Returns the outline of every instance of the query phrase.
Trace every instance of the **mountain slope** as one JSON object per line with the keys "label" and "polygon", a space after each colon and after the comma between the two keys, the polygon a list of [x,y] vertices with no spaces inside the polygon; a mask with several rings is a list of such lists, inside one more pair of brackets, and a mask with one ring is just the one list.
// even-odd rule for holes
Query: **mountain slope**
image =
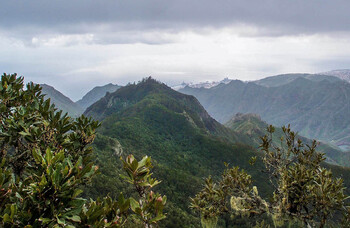
{"label": "mountain slope", "polygon": [[298,78],[304,78],[313,81],[317,82],[325,80],[326,80],[330,82],[342,81],[338,78],[333,76],[328,75],[316,74],[282,74],[284,75],[279,75],[275,76],[267,77],[263,79],[255,81],[252,81],[256,84],[268,87],[275,87],[287,84],[293,81]]}
{"label": "mountain slope", "polygon": [[84,95],[82,99],[78,100],[76,103],[84,109],[84,110],[91,105],[106,95],[106,93],[110,93],[114,92],[120,88],[122,86],[111,84],[113,83],[109,83],[109,84],[102,86],[97,86],[95,87],[85,95]]}
{"label": "mountain slope", "polygon": [[[219,178],[221,173],[225,167],[224,162],[228,163],[232,166],[240,166],[253,176],[254,184],[258,186],[260,193],[264,196],[270,196],[271,188],[266,175],[261,173],[264,166],[259,158],[254,166],[249,165],[249,161],[252,156],[262,156],[253,147],[238,143],[246,140],[250,141],[248,137],[237,133],[226,128],[211,118],[208,114],[194,97],[179,93],[160,83],[149,78],[136,85],[130,85],[122,88],[113,93],[109,94],[88,108],[84,114],[98,118],[103,121],[94,144],[101,169],[102,177],[96,178],[89,192],[92,196],[96,197],[109,192],[114,196],[118,191],[129,192],[120,179],[118,171],[121,165],[116,165],[121,151],[123,156],[133,153],[138,159],[147,154],[153,158],[155,176],[162,181],[157,190],[168,197],[169,201],[167,208],[168,218],[161,223],[161,227],[200,227],[200,222],[198,216],[193,214],[189,209],[189,197],[195,195],[202,187],[204,177],[211,175],[215,179]],[[225,226],[231,225],[238,221],[227,218],[219,223]],[[335,175],[338,176],[342,173],[348,176],[348,172],[341,168],[336,167]],[[237,139],[236,143],[231,143]]]}
{"label": "mountain slope", "polygon": [[107,95],[87,109],[84,114],[95,118],[96,119],[101,120],[111,115],[120,111],[124,111],[124,115],[132,116],[138,112],[140,112],[151,106],[157,107],[161,109],[165,108],[170,110],[185,118],[193,127],[204,133],[209,133],[216,136],[224,138],[232,142],[248,142],[247,138],[239,135],[225,127],[209,116],[209,115],[195,97],[183,94],[173,90],[164,84],[159,83],[151,78],[143,80],[140,84],[123,87],[114,93],[107,94]]}
{"label": "mountain slope", "polygon": [[194,95],[211,115],[222,123],[227,121],[236,113],[257,113],[266,121],[276,126],[280,126],[291,124],[292,129],[299,132],[303,136],[310,138],[314,138],[336,144],[339,146],[350,146],[350,84],[343,81],[339,81],[331,82],[327,80],[317,81],[313,81],[300,77],[284,85],[273,87],[267,87],[256,84],[252,82],[246,83],[237,80],[225,85],[222,84],[216,87],[209,89],[196,89],[187,87],[179,91],[187,94]]}
{"label": "mountain slope", "polygon": [[[260,156],[252,147],[238,143],[231,143],[235,140],[239,142],[250,139],[245,136],[241,136],[212,119],[194,97],[182,94],[170,89],[170,88],[151,79],[147,79],[139,84],[126,86],[106,96],[88,108],[85,113],[87,116],[100,117],[102,124],[99,130],[99,135],[119,141],[125,155],[132,153],[138,158],[147,154],[155,160],[155,176],[163,181],[158,190],[167,195],[170,202],[169,217],[164,227],[181,227],[188,226],[182,220],[189,221],[191,225],[199,226],[200,222],[197,217],[192,215],[188,207],[189,197],[195,195],[202,186],[202,178],[212,174],[214,178],[218,178],[225,167],[224,162],[234,165],[238,165],[247,170],[254,176],[261,193],[267,195],[270,187],[265,177],[261,175],[260,171],[263,167],[262,163],[258,162],[255,167],[249,166],[249,161],[252,156]],[[102,164],[108,163],[104,159],[111,160],[115,153],[113,149],[105,150],[105,146],[112,143],[97,142],[98,154],[110,154],[104,158],[99,158]],[[104,175],[116,180],[116,184],[111,189],[117,188],[118,173],[109,175],[107,170]],[[106,189],[102,180],[92,186],[96,189]],[[176,219],[170,211],[175,211],[177,215],[181,214],[180,219]],[[97,194],[98,190],[92,190]]]}
{"label": "mountain slope", "polygon": [[[262,120],[260,116],[256,114],[246,114],[238,113],[224,125],[238,133],[246,135],[252,140],[254,146],[258,147],[261,142],[260,138],[267,134],[267,127],[269,126],[266,122]],[[342,152],[341,150],[324,143],[320,142],[317,148],[319,152],[325,153],[327,157],[327,162],[344,166],[350,167],[350,152]],[[284,134],[281,128],[275,128],[275,132],[273,136],[273,141],[274,145],[279,146],[281,137],[284,137]],[[301,136],[297,136],[306,144],[311,144],[312,140]]]}
{"label": "mountain slope", "polygon": [[216,86],[222,83],[224,84],[228,84],[233,79],[225,78],[223,80],[219,81],[209,81],[197,83],[187,83],[183,82],[182,84],[173,86],[171,88],[177,91],[180,89],[184,88],[184,87],[188,86],[192,88],[211,88]]}
{"label": "mountain slope", "polygon": [[51,102],[54,103],[57,108],[68,114],[73,117],[76,117],[83,113],[83,109],[69,98],[64,95],[53,87],[45,84],[39,84],[42,88],[42,93],[47,95],[45,97],[46,99],[50,98]]}
{"label": "mountain slope", "polygon": [[326,72],[318,73],[324,75],[329,75],[337,77],[348,82],[350,82],[350,69],[343,69],[341,70],[334,70]]}

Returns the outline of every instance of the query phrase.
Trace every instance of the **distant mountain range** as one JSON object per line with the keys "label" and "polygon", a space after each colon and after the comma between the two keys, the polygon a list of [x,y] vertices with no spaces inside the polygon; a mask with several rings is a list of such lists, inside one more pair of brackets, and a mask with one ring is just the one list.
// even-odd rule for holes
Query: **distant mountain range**
{"label": "distant mountain range", "polygon": [[84,110],[79,105],[75,103],[69,98],[64,95],[53,87],[46,84],[39,84],[42,88],[42,93],[46,95],[45,96],[46,99],[50,98],[51,102],[55,104],[56,108],[60,109],[61,110],[65,113],[67,113],[71,116],[76,117],[82,114]]}
{"label": "distant mountain range", "polygon": [[53,87],[46,84],[40,84],[42,88],[42,92],[46,95],[45,98],[50,98],[51,100],[56,106],[59,109],[73,117],[76,117],[82,114],[87,107],[88,107],[103,97],[108,93],[114,92],[121,87],[121,86],[110,83],[103,86],[99,86],[95,87],[85,95],[84,94],[83,98],[76,102],[74,102],[69,98],[57,90]]}
{"label": "distant mountain range", "polygon": [[334,70],[326,72],[319,73],[319,74],[328,75],[334,76],[339,78],[348,82],[350,82],[350,69],[343,69],[341,70]]}
{"label": "distant mountain range", "polygon": [[326,75],[318,74],[284,74],[280,75],[274,76],[264,78],[260,80],[252,81],[256,84],[267,87],[275,87],[287,84],[293,81],[298,78],[303,78],[307,79],[311,81],[319,82],[325,80],[330,82],[334,82],[341,81],[338,77]]}
{"label": "distant mountain range", "polygon": [[218,81],[209,81],[197,83],[187,83],[183,82],[182,84],[173,86],[171,88],[175,90],[179,90],[182,89],[187,86],[193,88],[211,88],[216,86],[222,83],[225,84],[227,84],[232,81],[232,79],[226,78],[222,79],[224,80]]}
{"label": "distant mountain range", "polygon": [[303,136],[333,143],[349,150],[350,142],[350,84],[346,82],[330,76],[320,76],[304,74],[289,75],[276,76],[253,82],[244,82],[237,80],[232,81],[228,84],[221,84],[211,89],[186,87],[178,91],[188,94],[194,95],[201,103],[208,112],[211,115],[220,122],[224,123],[231,119],[231,117],[237,113],[256,113],[260,115],[262,119],[276,126],[291,124],[292,129],[296,130]]}
{"label": "distant mountain range", "polygon": [[121,86],[115,84],[109,83],[109,84],[102,86],[96,86],[79,100],[76,103],[85,110],[88,107],[106,95],[106,93],[110,93],[114,92],[120,88]]}
{"label": "distant mountain range", "polygon": [[[341,147],[345,150],[349,150],[350,146],[350,131],[348,113],[349,115],[349,102],[347,98],[349,95],[349,84],[345,82],[337,77],[320,74],[285,74],[266,78],[252,82],[244,82],[237,80],[232,80],[227,78],[219,82],[210,82],[195,84],[184,84],[185,87],[181,89],[177,88],[181,92],[196,96],[197,98],[211,115],[220,122],[224,123],[230,119],[234,114],[239,112],[246,113],[256,113],[262,116],[263,119],[277,126],[284,125],[290,123],[293,129],[299,131],[301,135],[308,137],[333,143]],[[88,107],[108,93],[112,93],[122,87],[111,83],[106,85],[95,87],[85,95],[82,99],[75,103],[51,86],[43,85],[43,90],[46,95],[52,99],[58,108],[68,113],[72,116],[76,116],[82,113]]]}

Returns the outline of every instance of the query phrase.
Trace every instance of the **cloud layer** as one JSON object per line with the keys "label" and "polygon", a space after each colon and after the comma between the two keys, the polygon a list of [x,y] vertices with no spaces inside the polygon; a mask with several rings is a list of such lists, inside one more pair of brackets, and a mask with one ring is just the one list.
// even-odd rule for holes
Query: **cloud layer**
{"label": "cloud layer", "polygon": [[[321,1],[317,0],[215,0],[184,0],[170,1],[158,0],[98,1],[94,0],[60,1],[34,0],[30,1],[11,0],[1,2],[0,25],[0,68],[6,72],[17,72],[26,76],[30,80],[53,85],[74,99],[78,99],[93,86],[111,82],[120,84],[138,80],[145,76],[152,75],[170,84],[186,81],[218,80],[225,76],[249,80],[278,73],[293,72],[314,72],[340,68],[349,68],[350,48],[348,44],[350,39],[350,18],[348,14],[350,2],[346,0]],[[77,90],[74,83],[80,83],[81,88]]]}

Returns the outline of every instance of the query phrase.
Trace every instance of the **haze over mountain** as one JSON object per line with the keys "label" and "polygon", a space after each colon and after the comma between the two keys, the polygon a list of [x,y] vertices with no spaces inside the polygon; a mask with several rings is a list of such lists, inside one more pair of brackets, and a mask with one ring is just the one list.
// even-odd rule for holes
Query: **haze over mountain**
{"label": "haze over mountain", "polygon": [[328,75],[334,76],[339,78],[348,82],[350,82],[350,69],[343,69],[341,70],[334,70],[326,72],[319,73],[319,74]]}
{"label": "haze over mountain", "polygon": [[42,94],[46,94],[45,99],[50,98],[51,102],[54,103],[57,108],[61,110],[65,113],[67,113],[71,116],[76,117],[82,114],[84,110],[78,105],[71,100],[71,99],[64,95],[53,87],[45,84],[39,84],[42,88]]}
{"label": "haze over mountain", "polygon": [[[240,134],[247,135],[251,140],[251,144],[257,147],[260,145],[261,141],[260,137],[262,137],[268,133],[266,128],[270,125],[262,120],[260,116],[257,114],[248,113],[248,114],[237,113],[224,125]],[[327,144],[320,142],[317,148],[319,152],[325,153],[327,158],[327,162],[343,166],[347,166],[350,167],[350,152],[344,152],[337,148]],[[275,127],[275,132],[272,138],[274,146],[280,146],[281,142],[281,137],[285,137],[281,127]],[[298,137],[305,144],[311,145],[312,142],[313,141],[305,137],[299,136]]]}
{"label": "haze over mountain", "polygon": [[[314,76],[310,76],[308,80],[303,75],[290,82],[291,75],[286,75],[259,81],[257,83],[264,83],[265,86],[259,85],[254,82],[247,83],[237,80],[233,81],[226,85],[222,84],[209,89],[202,88],[198,89],[187,87],[179,91],[187,94],[194,95],[201,103],[208,112],[211,115],[221,123],[227,122],[231,117],[237,113],[256,113],[260,115],[262,119],[276,126],[291,124],[292,129],[298,131],[301,135],[309,138],[313,138],[333,143],[346,149],[350,144],[350,84],[330,77],[321,81],[317,80],[313,82]],[[266,85],[271,85],[274,87],[266,87]]]}
{"label": "haze over mountain", "polygon": [[106,95],[107,91],[109,93],[114,92],[121,87],[120,85],[110,83],[103,86],[97,86],[95,87],[91,90],[79,100],[76,103],[84,109],[84,110],[91,105]]}
{"label": "haze over mountain", "polygon": [[256,84],[268,87],[275,87],[287,84],[293,81],[298,78],[304,78],[313,81],[317,82],[325,80],[331,82],[341,81],[338,77],[326,75],[318,74],[296,73],[298,74],[293,73],[295,74],[285,74],[274,76],[267,77],[259,80],[253,81]]}
{"label": "haze over mountain", "polygon": [[182,84],[173,86],[171,88],[175,90],[179,90],[187,86],[191,87],[192,88],[211,88],[218,85],[222,83],[227,84],[231,81],[232,81],[232,79],[226,78],[222,79],[224,80],[218,81],[210,81],[195,83],[187,83],[183,82]]}

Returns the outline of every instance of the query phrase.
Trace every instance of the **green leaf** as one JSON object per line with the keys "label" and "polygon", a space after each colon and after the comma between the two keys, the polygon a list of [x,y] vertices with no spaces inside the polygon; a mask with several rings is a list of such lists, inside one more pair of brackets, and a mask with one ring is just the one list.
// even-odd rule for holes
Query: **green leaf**
{"label": "green leaf", "polygon": [[33,149],[32,154],[34,158],[36,163],[38,164],[42,162],[43,160],[43,158],[40,150],[38,149]]}
{"label": "green leaf", "polygon": [[81,218],[79,216],[75,215],[67,218],[68,219],[75,222],[81,222]]}
{"label": "green leaf", "polygon": [[66,225],[65,220],[63,219],[61,219],[56,216],[57,222],[58,224],[62,225]]}
{"label": "green leaf", "polygon": [[41,180],[39,184],[39,186],[43,187],[47,184],[47,180],[45,176],[45,174],[43,174]]}
{"label": "green leaf", "polygon": [[133,171],[137,170],[138,166],[138,161],[135,159],[134,159],[131,164],[131,168]]}
{"label": "green leaf", "polygon": [[3,216],[3,220],[5,223],[10,222],[12,221],[9,215],[7,213]]}
{"label": "green leaf", "polygon": [[13,219],[17,211],[17,206],[14,204],[12,204],[10,208],[11,210],[11,217],[10,215],[11,219]]}
{"label": "green leaf", "polygon": [[43,225],[44,225],[52,221],[52,219],[48,218],[44,218],[40,217],[39,219],[40,223],[41,221]]}
{"label": "green leaf", "polygon": [[48,148],[46,150],[46,156],[45,157],[48,165],[50,165],[52,160],[53,155],[51,150],[52,149]]}
{"label": "green leaf", "polygon": [[148,156],[144,156],[140,162],[138,164],[138,168],[145,166],[146,164],[150,162],[150,158]]}
{"label": "green leaf", "polygon": [[83,193],[83,190],[79,189],[76,189],[74,192],[72,197],[75,198],[82,193]]}
{"label": "green leaf", "polygon": [[52,160],[52,164],[54,164],[59,161],[62,161],[64,158],[64,153],[65,152],[61,151],[55,155]]}
{"label": "green leaf", "polygon": [[130,204],[132,211],[136,212],[137,209],[140,209],[140,205],[139,204],[134,198],[130,197],[129,200],[130,200]]}
{"label": "green leaf", "polygon": [[150,220],[150,223],[155,223],[166,218],[166,215],[160,214],[158,215],[154,218]]}

